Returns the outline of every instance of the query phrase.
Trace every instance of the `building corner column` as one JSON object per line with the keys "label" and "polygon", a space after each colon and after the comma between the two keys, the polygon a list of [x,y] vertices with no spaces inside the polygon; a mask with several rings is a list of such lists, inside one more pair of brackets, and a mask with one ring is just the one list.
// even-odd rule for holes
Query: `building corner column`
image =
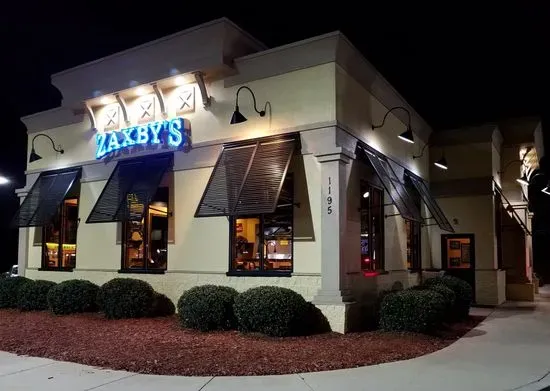
{"label": "building corner column", "polygon": [[[20,276],[25,276],[28,263],[29,243],[29,230],[28,226],[23,228],[19,228],[18,233],[18,250],[17,254],[18,274]],[[21,192],[17,194],[20,199],[20,204],[22,204],[27,194],[26,192]]]}
{"label": "building corner column", "polygon": [[313,301],[317,306],[331,306],[353,302],[353,298],[347,277],[345,267],[344,251],[343,246],[347,220],[347,200],[348,166],[354,155],[342,148],[337,148],[337,151],[332,151],[328,153],[316,154],[315,156],[320,164],[321,172],[321,203],[322,207],[321,226],[321,286]]}

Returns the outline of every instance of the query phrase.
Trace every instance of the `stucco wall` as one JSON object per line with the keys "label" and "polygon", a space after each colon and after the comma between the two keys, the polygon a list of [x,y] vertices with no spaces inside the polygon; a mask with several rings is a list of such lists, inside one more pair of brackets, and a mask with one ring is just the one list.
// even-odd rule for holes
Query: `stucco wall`
{"label": "stucco wall", "polygon": [[[213,82],[208,85],[208,93],[212,96],[213,102],[210,108],[206,109],[201,104],[199,88],[194,84],[189,84],[195,88],[195,112],[181,115],[190,121],[192,142],[198,144],[209,142],[221,142],[225,140],[251,138],[264,136],[279,132],[291,131],[301,127],[311,128],[318,124],[325,124],[335,120],[335,99],[334,62],[251,82],[247,84],[255,93],[259,109],[263,109],[266,101],[271,102],[271,113],[268,107],[266,117],[260,118],[254,111],[250,94],[244,90],[239,95],[240,110],[249,120],[244,123],[230,126],[229,122],[235,106],[235,96],[238,86],[225,88],[223,80]],[[95,160],[95,151],[96,147],[95,132],[91,130],[89,120],[84,116],[82,122],[43,131],[54,139],[57,144],[61,144],[66,152],[62,155],[54,154],[46,138],[38,138],[35,142],[36,151],[44,158],[28,165],[27,170],[52,169],[78,164],[87,161]],[[175,116],[172,92],[167,90],[166,101],[169,118]],[[100,124],[104,121],[102,110],[98,109],[96,121]],[[131,114],[131,101],[128,101],[129,113],[134,125],[137,118]],[[155,120],[162,119],[157,101]],[[31,148],[30,141],[34,134],[29,134],[28,154]],[[122,120],[121,127],[126,127]]]}
{"label": "stucco wall", "polygon": [[[475,247],[476,269],[494,269],[497,265],[495,246],[496,240],[494,229],[494,207],[492,195],[482,195],[478,196],[448,197],[437,199],[443,211],[450,221],[456,219],[457,223],[453,225],[457,234],[475,234]],[[431,248],[434,267],[441,268],[441,234],[445,233],[436,226],[432,226],[430,231],[431,241]]]}

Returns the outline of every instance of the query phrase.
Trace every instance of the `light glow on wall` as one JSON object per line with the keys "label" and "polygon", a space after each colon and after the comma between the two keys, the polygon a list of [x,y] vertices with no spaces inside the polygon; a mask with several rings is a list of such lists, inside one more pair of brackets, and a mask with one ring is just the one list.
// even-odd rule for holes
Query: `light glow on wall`
{"label": "light glow on wall", "polygon": [[153,122],[146,124],[134,126],[117,131],[98,133],[96,136],[96,142],[97,146],[96,153],[96,159],[100,159],[115,151],[137,145],[154,145],[163,144],[165,139],[170,147],[177,148],[190,141],[190,129],[188,125],[186,128],[186,122],[183,118],[179,117],[171,120],[166,120]]}

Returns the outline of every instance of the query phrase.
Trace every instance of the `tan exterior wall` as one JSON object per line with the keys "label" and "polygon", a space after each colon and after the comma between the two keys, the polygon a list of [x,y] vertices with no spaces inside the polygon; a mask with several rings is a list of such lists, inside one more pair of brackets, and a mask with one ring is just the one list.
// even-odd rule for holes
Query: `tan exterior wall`
{"label": "tan exterior wall", "polygon": [[[271,114],[268,107],[266,116],[261,118],[253,111],[252,98],[247,91],[240,91],[239,102],[241,111],[248,119],[246,123],[230,126],[229,122],[235,106],[235,96],[238,87],[225,88],[223,79],[208,85],[208,91],[216,100],[208,110],[203,107],[200,100],[200,93],[195,83],[189,84],[195,89],[195,112],[181,115],[190,121],[192,142],[196,145],[207,143],[218,143],[229,140],[255,138],[283,132],[293,131],[299,128],[310,128],[335,121],[335,101],[334,62],[251,82],[247,84],[255,93],[259,109],[263,109],[266,101],[270,101],[272,109]],[[95,160],[96,141],[95,132],[91,130],[89,121],[85,118],[83,122],[47,130],[42,132],[52,137],[57,144],[62,144],[65,151],[64,155],[54,154],[46,138],[38,138],[35,142],[36,150],[44,159],[28,164],[28,170],[56,169]],[[169,91],[165,97],[169,118],[176,116],[173,91]],[[97,110],[96,118],[99,127],[105,121],[103,110]],[[136,124],[132,101],[127,101],[132,124]],[[155,120],[162,119],[158,105],[155,111]],[[33,134],[29,134],[28,153],[30,152]],[[122,121],[120,127],[126,127]]]}

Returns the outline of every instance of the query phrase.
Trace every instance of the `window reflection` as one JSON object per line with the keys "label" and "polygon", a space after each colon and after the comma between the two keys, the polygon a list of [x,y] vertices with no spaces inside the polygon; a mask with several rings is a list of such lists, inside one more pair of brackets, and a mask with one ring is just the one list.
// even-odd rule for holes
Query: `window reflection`
{"label": "window reflection", "polygon": [[[167,266],[168,228],[168,202],[169,190],[167,186],[159,188],[142,219],[138,221],[129,221],[124,224],[124,269],[135,269],[148,270],[152,269],[165,270]],[[143,204],[135,203],[130,207],[133,212],[141,214],[141,210],[143,210]],[[132,199],[132,194],[128,196]]]}
{"label": "window reflection", "polygon": [[293,193],[294,189],[292,175],[288,174],[284,181],[275,212],[257,216],[243,216],[232,219],[232,259],[231,270],[241,272],[253,271],[260,272],[279,272],[292,271],[293,251],[293,210],[294,206]]}
{"label": "window reflection", "polygon": [[384,268],[383,261],[383,248],[384,244],[383,235],[383,191],[365,182],[361,182],[360,189],[361,241],[361,269],[364,275]]}
{"label": "window reflection", "polygon": [[43,227],[43,268],[74,268],[76,264],[76,245],[78,222],[78,198],[68,198],[63,201],[51,223]]}

